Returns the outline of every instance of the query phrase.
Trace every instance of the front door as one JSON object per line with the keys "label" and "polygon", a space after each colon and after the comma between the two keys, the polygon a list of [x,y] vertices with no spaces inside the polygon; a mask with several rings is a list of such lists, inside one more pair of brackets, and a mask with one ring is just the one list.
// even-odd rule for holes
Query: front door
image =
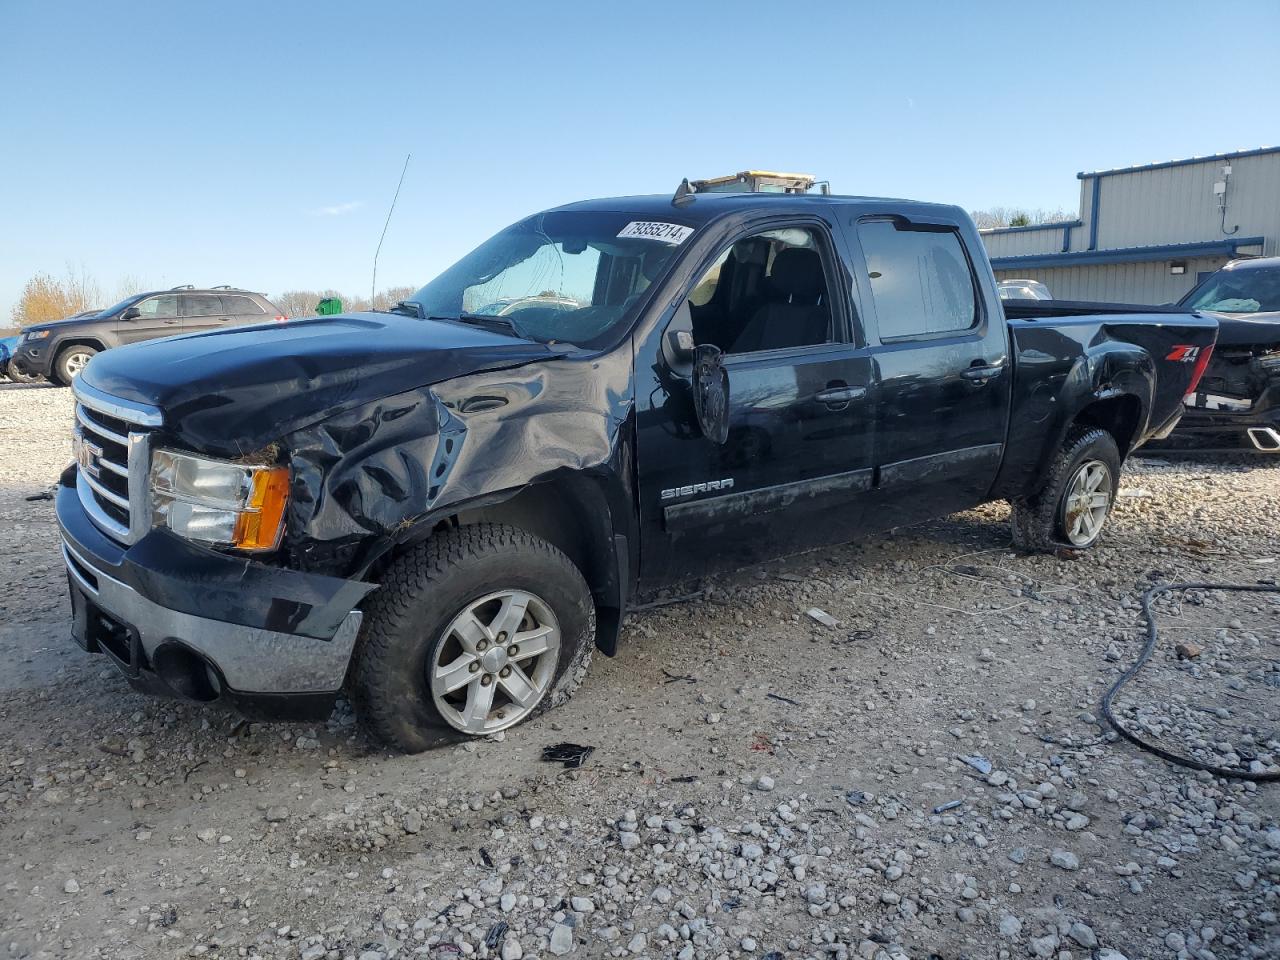
{"label": "front door", "polygon": [[[872,377],[870,356],[851,318],[848,277],[825,223],[809,221],[775,226],[743,236],[726,246],[687,293],[649,364],[653,377],[639,393],[637,470],[643,542],[641,580],[644,587],[741,565],[847,537],[858,525],[861,497],[872,481]],[[722,349],[729,385],[727,440],[718,444],[703,434],[694,411],[689,371],[671,357],[672,337],[679,333]]]}
{"label": "front door", "polygon": [[901,217],[861,217],[852,227],[870,293],[864,308],[875,328],[871,351],[877,370],[875,515],[882,527],[949,513],[981,503],[989,493],[1001,462],[1008,421],[1012,377],[1006,323],[995,295],[983,292],[995,285],[981,282],[966,243],[980,243],[970,227],[966,235],[959,223],[909,221]]}
{"label": "front door", "polygon": [[122,343],[132,343],[167,336],[175,335],[182,332],[177,295],[170,293],[153,295],[133,305],[138,314],[128,319],[121,319],[117,326],[118,336]]}

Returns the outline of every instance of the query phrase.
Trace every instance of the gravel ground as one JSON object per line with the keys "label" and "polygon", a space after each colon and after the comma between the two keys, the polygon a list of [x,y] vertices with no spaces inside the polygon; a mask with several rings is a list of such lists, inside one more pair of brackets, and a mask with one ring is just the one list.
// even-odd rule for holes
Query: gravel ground
{"label": "gravel ground", "polygon": [[[1280,571],[1280,476],[1273,461],[1138,461],[1126,468],[1121,501],[1104,544],[1084,559],[1016,555],[1008,548],[1007,509],[1000,504],[699,585],[701,598],[633,614],[617,658],[597,658],[585,685],[568,705],[502,737],[413,757],[388,755],[361,737],[345,704],[323,726],[247,725],[225,711],[145,698],[68,640],[68,609],[50,502],[25,498],[47,489],[70,456],[68,390],[0,385],[0,541],[5,587],[0,606],[0,956],[119,958],[193,956],[376,960],[394,957],[910,958],[1211,958],[1280,956],[1280,789],[1180,769],[1113,737],[1098,721],[1098,697],[1141,648],[1140,591],[1159,580],[1255,581]],[[1273,769],[1280,760],[1280,610],[1276,596],[1204,592],[1161,601],[1162,643],[1146,672],[1120,696],[1119,712],[1163,743],[1212,761]],[[541,747],[564,740],[596,747],[581,770],[541,762]],[[809,609],[825,610],[837,625],[817,623]]]}

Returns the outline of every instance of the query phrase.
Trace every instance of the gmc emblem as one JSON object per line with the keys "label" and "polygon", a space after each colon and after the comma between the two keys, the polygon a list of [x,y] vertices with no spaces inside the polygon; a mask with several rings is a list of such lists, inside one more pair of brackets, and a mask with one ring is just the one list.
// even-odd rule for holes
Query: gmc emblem
{"label": "gmc emblem", "polygon": [[75,458],[80,468],[90,477],[95,479],[99,477],[101,471],[97,461],[103,454],[102,448],[84,439],[82,433],[77,433],[74,438]]}

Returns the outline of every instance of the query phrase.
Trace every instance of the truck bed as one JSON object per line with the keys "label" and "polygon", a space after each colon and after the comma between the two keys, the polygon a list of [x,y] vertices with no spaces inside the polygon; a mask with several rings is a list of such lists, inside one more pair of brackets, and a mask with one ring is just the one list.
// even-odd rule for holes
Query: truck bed
{"label": "truck bed", "polygon": [[1011,421],[1005,461],[996,489],[1012,497],[1037,488],[1075,413],[1102,400],[1114,419],[1104,425],[1120,438],[1121,455],[1172,429],[1184,410],[1182,400],[1217,334],[1217,321],[1210,316],[1183,308],[1068,301],[1004,301],[1014,355],[1014,374]]}

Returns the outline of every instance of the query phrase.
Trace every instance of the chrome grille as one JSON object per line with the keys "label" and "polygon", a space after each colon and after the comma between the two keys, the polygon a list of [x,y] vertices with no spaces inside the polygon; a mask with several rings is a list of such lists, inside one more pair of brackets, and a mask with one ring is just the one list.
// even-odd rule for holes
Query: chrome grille
{"label": "chrome grille", "polygon": [[76,399],[75,448],[77,464],[77,493],[90,519],[106,533],[121,542],[132,544],[145,533],[150,524],[147,482],[150,432],[163,421],[159,409],[112,397],[84,384],[78,377],[73,386]]}

